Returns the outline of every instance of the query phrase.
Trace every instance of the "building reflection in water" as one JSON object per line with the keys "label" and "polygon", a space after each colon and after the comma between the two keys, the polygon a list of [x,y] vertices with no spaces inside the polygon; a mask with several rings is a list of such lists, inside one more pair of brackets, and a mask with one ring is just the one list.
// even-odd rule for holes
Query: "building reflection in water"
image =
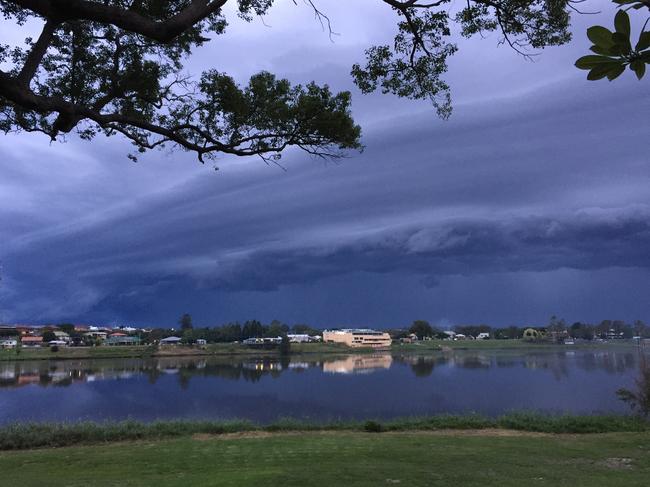
{"label": "building reflection in water", "polygon": [[360,373],[371,373],[380,370],[385,370],[391,367],[393,360],[392,355],[388,354],[353,355],[337,360],[323,362],[323,371],[327,373],[345,374]]}
{"label": "building reflection in water", "polygon": [[13,388],[34,385],[45,387],[54,386],[67,386],[80,382],[91,382],[111,380],[132,380],[144,376],[152,385],[165,376],[175,375],[183,387],[187,387],[192,377],[213,377],[250,382],[257,382],[266,376],[276,378],[286,373],[302,373],[314,368],[329,374],[367,374],[400,366],[409,367],[415,376],[421,378],[430,376],[437,367],[479,370],[513,368],[548,371],[558,380],[568,377],[572,370],[593,371],[600,370],[612,375],[636,370],[639,359],[636,351],[582,350],[578,351],[533,351],[511,353],[485,352],[455,352],[418,355],[381,353],[310,357],[280,358],[276,356],[251,358],[185,357],[176,357],[141,359],[112,359],[0,362],[0,388]]}

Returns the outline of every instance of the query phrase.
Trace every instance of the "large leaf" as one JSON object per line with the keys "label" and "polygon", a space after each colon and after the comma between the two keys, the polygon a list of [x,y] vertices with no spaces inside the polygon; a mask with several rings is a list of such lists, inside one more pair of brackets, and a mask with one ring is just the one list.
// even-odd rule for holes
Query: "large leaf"
{"label": "large leaf", "polygon": [[629,39],[631,29],[630,24],[630,20],[627,12],[623,10],[619,10],[616,15],[614,23],[615,23],[616,32],[623,35]]}
{"label": "large leaf", "polygon": [[625,35],[618,32],[612,33],[612,39],[615,44],[615,47],[620,47],[622,51],[622,54],[628,54],[632,49],[630,41],[629,36],[625,36]]}
{"label": "large leaf", "polygon": [[634,71],[638,79],[641,80],[643,77],[645,73],[646,69],[646,65],[643,61],[639,60],[636,60],[630,64],[630,69]]}
{"label": "large leaf", "polygon": [[605,56],[616,56],[621,54],[615,49],[615,46],[606,48],[601,46],[594,45],[590,47],[591,51],[597,54]]}
{"label": "large leaf", "polygon": [[601,63],[593,68],[588,74],[587,79],[590,80],[598,80],[604,78],[609,75],[610,72],[615,72],[619,71],[621,67],[621,63]]}
{"label": "large leaf", "polygon": [[596,55],[588,55],[580,58],[575,62],[575,66],[580,69],[584,69],[589,70],[595,67],[604,63],[612,64],[613,63],[618,63],[617,61],[609,57]]}
{"label": "large leaf", "polygon": [[615,79],[621,75],[624,71],[625,69],[625,65],[621,64],[616,67],[612,67],[607,73],[607,78],[611,81]]}
{"label": "large leaf", "polygon": [[606,28],[601,26],[591,26],[587,31],[587,36],[595,45],[604,47],[606,48],[614,45],[614,42],[612,38],[612,32]]}
{"label": "large leaf", "polygon": [[642,32],[640,35],[639,40],[635,47],[635,50],[640,51],[642,51],[650,47],[650,32]]}

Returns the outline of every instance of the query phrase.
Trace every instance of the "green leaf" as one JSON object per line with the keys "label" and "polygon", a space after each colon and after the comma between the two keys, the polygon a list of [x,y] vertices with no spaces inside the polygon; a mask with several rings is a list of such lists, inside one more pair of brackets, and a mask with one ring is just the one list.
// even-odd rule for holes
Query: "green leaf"
{"label": "green leaf", "polygon": [[612,39],[615,43],[615,47],[620,47],[625,55],[633,49],[630,42],[629,36],[625,36],[625,35],[618,32],[612,33]]}
{"label": "green leaf", "polygon": [[595,45],[590,47],[590,50],[595,53],[600,55],[607,56],[614,56],[618,55],[614,48],[606,48],[601,46],[597,46]]}
{"label": "green leaf", "polygon": [[592,55],[588,55],[580,58],[575,62],[575,66],[580,69],[584,69],[589,70],[601,64],[606,63],[616,63],[616,60],[609,57],[604,56]]}
{"label": "green leaf", "polygon": [[639,40],[635,47],[635,50],[640,51],[642,51],[650,47],[650,32],[642,32],[640,35]]}
{"label": "green leaf", "polygon": [[638,79],[640,80],[642,79],[644,75],[646,70],[646,66],[644,62],[640,60],[635,60],[637,61],[633,61],[630,65],[630,69],[634,71]]}
{"label": "green leaf", "polygon": [[587,31],[587,36],[595,45],[604,47],[606,48],[614,45],[614,42],[612,38],[613,33],[606,28],[601,26],[591,26]]}
{"label": "green leaf", "polygon": [[623,35],[629,39],[631,29],[629,16],[625,10],[619,10],[616,15],[614,23],[615,23],[616,32]]}
{"label": "green leaf", "polygon": [[601,63],[593,68],[588,74],[587,79],[590,80],[598,80],[604,78],[609,75],[610,71],[615,72],[619,70],[623,66],[619,63]]}
{"label": "green leaf", "polygon": [[615,79],[621,75],[625,70],[625,65],[620,64],[616,67],[612,67],[608,72],[607,74],[607,78],[611,81]]}

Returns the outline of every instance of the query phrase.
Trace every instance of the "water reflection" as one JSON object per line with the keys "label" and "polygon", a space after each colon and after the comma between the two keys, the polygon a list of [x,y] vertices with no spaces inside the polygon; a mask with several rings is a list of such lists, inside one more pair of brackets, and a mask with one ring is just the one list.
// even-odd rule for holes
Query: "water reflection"
{"label": "water reflection", "polygon": [[275,357],[236,358],[230,357],[86,360],[23,362],[0,362],[0,423],[15,421],[58,421],[138,419],[144,421],[159,419],[245,419],[267,422],[286,417],[320,420],[383,418],[430,414],[476,412],[493,416],[511,410],[533,409],[550,412],[592,413],[597,412],[628,412],[627,406],[616,398],[616,391],[622,387],[632,388],[638,373],[638,357],[635,350],[488,352],[455,351],[424,356],[380,353],[332,356],[302,355],[284,359]]}
{"label": "water reflection", "polygon": [[235,381],[257,382],[266,376],[277,378],[288,372],[298,373],[311,369],[316,369],[329,374],[369,374],[397,367],[409,367],[415,377],[422,378],[431,376],[437,368],[479,370],[516,368],[548,371],[558,380],[568,377],[572,371],[600,371],[610,374],[619,374],[638,369],[638,354],[633,351],[580,351],[527,353],[523,354],[486,352],[453,352],[425,356],[413,355],[392,355],[388,353],[362,354],[328,357],[305,357],[280,359],[276,357],[263,357],[240,359],[181,357],[150,359],[118,359],[0,362],[0,388],[15,388],[32,385],[44,387],[65,387],[82,382],[111,381],[127,380],[140,376],[145,376],[150,384],[154,384],[164,375],[176,375],[181,385],[186,388],[193,377],[217,377]]}

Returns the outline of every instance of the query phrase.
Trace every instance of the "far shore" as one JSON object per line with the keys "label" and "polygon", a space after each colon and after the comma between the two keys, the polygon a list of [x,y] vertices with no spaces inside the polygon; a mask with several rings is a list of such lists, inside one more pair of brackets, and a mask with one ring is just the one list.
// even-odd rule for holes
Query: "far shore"
{"label": "far shore", "polygon": [[[458,351],[478,351],[482,350],[501,351],[517,351],[607,349],[639,348],[634,340],[586,341],[568,345],[543,342],[533,342],[521,340],[467,340],[463,341],[431,340],[412,343],[394,343],[389,349],[353,348],[344,345],[331,343],[304,343],[292,344],[289,356],[312,355],[370,354],[374,353],[409,354],[434,354]],[[39,348],[23,348],[16,350],[0,350],[0,361],[55,360],[124,358],[147,358],[193,356],[201,357],[218,356],[281,356],[279,348],[255,348],[236,343],[217,343],[203,346],[191,346],[185,345],[154,347],[150,345],[130,346],[61,347],[56,352],[47,347]]]}

